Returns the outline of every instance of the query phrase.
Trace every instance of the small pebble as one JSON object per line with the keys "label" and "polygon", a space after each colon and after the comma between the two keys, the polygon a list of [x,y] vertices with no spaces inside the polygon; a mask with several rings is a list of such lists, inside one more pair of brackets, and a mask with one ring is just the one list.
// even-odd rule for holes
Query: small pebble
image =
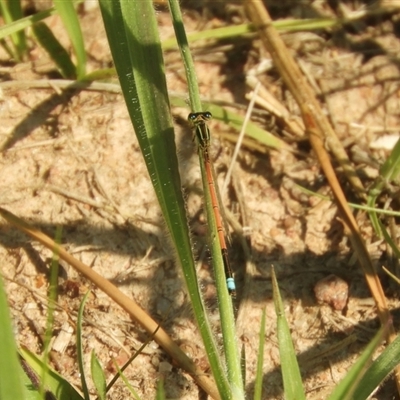
{"label": "small pebble", "polygon": [[335,275],[331,274],[317,282],[314,287],[314,291],[318,304],[325,303],[331,306],[336,310],[340,311],[344,309],[347,303],[348,297],[348,291],[349,287],[347,282],[340,278]]}

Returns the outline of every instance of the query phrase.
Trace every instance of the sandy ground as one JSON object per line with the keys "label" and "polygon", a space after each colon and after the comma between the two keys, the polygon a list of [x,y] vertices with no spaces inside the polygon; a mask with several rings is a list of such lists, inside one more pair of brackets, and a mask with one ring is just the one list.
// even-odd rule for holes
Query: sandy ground
{"label": "sandy ground", "polygon": [[[62,244],[76,257],[113,282],[166,328],[173,338],[204,368],[206,361],[182,277],[175,264],[158,205],[121,95],[107,92],[82,91],[64,95],[55,89],[32,88],[22,81],[54,78],[54,66],[43,51],[32,43],[28,61],[14,65],[9,63],[6,55],[1,53],[3,81],[16,83],[2,90],[0,106],[0,143],[5,150],[0,155],[0,205],[54,237],[57,226],[62,228]],[[247,393],[252,394],[261,314],[265,306],[267,311],[264,363],[264,399],[278,399],[283,397],[270,276],[271,264],[275,266],[308,398],[323,399],[342,378],[379,326],[373,302],[337,216],[337,209],[332,202],[311,198],[296,187],[296,183],[329,195],[326,182],[306,141],[280,129],[270,118],[262,118],[262,122],[299,152],[268,150],[265,154],[242,148],[235,169],[234,179],[224,197],[225,204],[246,227],[256,268],[248,298],[242,297],[245,265],[243,252],[234,234],[230,254],[238,285],[238,308],[245,307],[246,323],[241,326],[240,339],[246,350]],[[336,130],[366,186],[377,176],[377,167],[388,154],[376,140],[398,133],[400,125],[398,16],[384,16],[328,32],[285,34],[284,38],[314,86]],[[80,384],[76,361],[75,323],[80,300],[89,288],[93,290],[86,306],[83,338],[87,366],[94,349],[110,379],[114,372],[112,357],[123,363],[147,338],[141,328],[131,322],[126,314],[63,262],[51,356],[53,367],[79,388]],[[2,222],[0,238],[1,272],[4,276],[18,343],[40,354],[46,318],[48,278],[50,251]],[[202,93],[207,99],[247,104],[244,75],[268,56],[257,38],[245,38],[208,46],[195,60]],[[187,126],[177,122],[176,130],[182,173],[195,245],[199,254],[199,278],[217,331],[216,301],[212,272],[208,258],[197,155]],[[153,398],[157,379],[164,376],[167,398],[199,398],[199,388],[152,342],[125,372],[130,382],[144,399]],[[94,7],[81,12],[81,19],[91,71],[111,66],[111,59],[98,8]],[[189,31],[242,22],[242,10],[238,5],[208,2],[203,11],[186,8],[185,21]],[[334,310],[328,305],[317,304],[313,289],[317,282],[331,274],[341,277],[349,286],[349,300],[344,310]],[[374,236],[366,215],[358,214],[358,220],[376,267],[391,266],[385,245]],[[259,78],[298,119],[298,109],[273,68]],[[168,83],[171,90],[187,96],[182,66],[176,53],[166,53]],[[213,153],[219,180],[223,181],[233,150],[232,144],[221,138],[213,143]],[[272,9],[275,18],[316,16],[318,10],[333,15],[326,5],[316,9],[307,4],[292,7],[283,5]],[[170,37],[173,31],[167,12],[160,9],[158,15],[162,36]],[[53,17],[47,22],[67,47],[68,39],[58,18]],[[129,395],[123,383],[118,382],[110,394],[111,399],[125,399]],[[399,308],[398,296],[383,279],[391,309]],[[390,379],[376,398],[391,399],[395,388]],[[214,121],[213,132],[227,133],[229,128]],[[177,121],[185,120],[188,110],[173,110]]]}

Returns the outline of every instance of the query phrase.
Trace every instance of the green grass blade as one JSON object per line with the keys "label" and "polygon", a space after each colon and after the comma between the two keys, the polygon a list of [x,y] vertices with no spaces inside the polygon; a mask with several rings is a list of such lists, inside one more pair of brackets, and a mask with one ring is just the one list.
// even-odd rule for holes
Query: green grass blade
{"label": "green grass blade", "polygon": [[400,251],[395,241],[396,239],[397,242],[397,238],[395,238],[395,240],[393,240],[383,223],[378,220],[379,226],[382,233],[383,237],[386,242],[392,249],[394,253],[395,257],[399,258],[400,260]]}
{"label": "green grass blade", "polygon": [[[198,292],[197,280],[192,252],[184,202],[182,194],[175,143],[162,59],[161,50],[158,37],[154,38],[156,31],[150,31],[153,15],[145,25],[147,29],[144,30],[142,12],[146,15],[153,12],[151,1],[140,2],[127,10],[123,8],[128,5],[124,2],[119,3],[108,0],[102,0],[100,4],[110,46],[124,96],[140,147],[169,231],[188,282],[189,292],[194,293]],[[137,17],[137,26],[124,26],[128,21]],[[140,6],[149,7],[141,12]],[[127,17],[123,17],[122,13],[126,13]]]}
{"label": "green grass blade", "polygon": [[[242,24],[238,25],[226,27],[207,30],[192,33],[187,36],[189,43],[191,43],[200,40],[205,40],[209,39],[213,40],[233,38],[237,37],[241,37],[246,34],[255,32],[255,30],[251,24]],[[162,45],[164,50],[170,50],[179,48],[176,38],[172,38],[164,41]]]}
{"label": "green grass blade", "polygon": [[272,278],[273,294],[275,307],[275,311],[277,315],[277,332],[279,344],[279,348],[281,363],[283,382],[284,385],[285,399],[290,400],[301,400],[306,398],[303,390],[303,386],[294,348],[290,334],[290,330],[284,315],[284,308],[275,274],[273,267],[272,269]]}
{"label": "green grass blade", "polygon": [[36,39],[45,50],[47,51],[51,58],[60,70],[61,74],[64,78],[72,79],[76,79],[76,69],[68,53],[45,23],[40,22],[34,25],[33,25],[32,29]]}
{"label": "green grass blade", "polygon": [[[283,141],[261,128],[254,123],[249,121],[246,127],[246,135],[261,144],[268,147],[277,149],[286,148],[287,146]],[[236,113],[225,109],[219,106],[209,103],[205,102],[203,105],[207,110],[211,112],[214,118],[219,120],[225,123],[229,126],[240,132],[244,122],[244,117],[239,115]]]}
{"label": "green grass blade", "polygon": [[[7,3],[7,6],[2,7],[2,14],[5,18],[5,22],[8,23],[21,19],[23,15],[21,4],[21,1],[17,0],[12,0],[14,1],[2,2],[2,4]],[[16,51],[17,59],[21,60],[23,56],[26,52],[27,48],[25,33],[26,32],[21,31],[12,33],[11,38]],[[8,11],[5,15],[3,13],[7,7]]]}
{"label": "green grass blade", "polygon": [[[399,211],[391,210],[387,210],[369,206],[362,205],[354,203],[348,202],[348,206],[352,208],[357,210],[361,210],[369,212],[370,211],[374,212],[378,214],[391,216],[394,217],[400,217],[400,213]],[[332,201],[333,199],[332,197],[324,195],[321,194],[308,189],[298,184],[294,185],[301,190],[303,192],[311,196],[314,196],[320,199],[328,201]]]}
{"label": "green grass blade", "polygon": [[195,68],[192,56],[190,50],[185,30],[181,12],[179,2],[175,0],[169,0],[168,2],[172,18],[176,38],[181,55],[185,68],[189,91],[189,96],[191,111],[194,112],[207,111],[202,109],[202,106],[198,89],[197,77],[195,73]]}
{"label": "green grass blade", "polygon": [[[376,370],[369,374],[370,381],[369,384],[364,380],[361,379],[365,372],[374,352],[385,337],[387,333],[387,327],[381,327],[379,331],[368,345],[361,355],[342,381],[337,385],[332,393],[329,397],[329,400],[338,400],[365,399],[369,396],[363,397],[355,396],[356,390],[357,388],[360,393],[365,393],[364,389],[361,384],[362,381],[368,387],[367,392],[373,386],[372,390],[381,383],[383,378],[381,380],[377,379],[381,374],[378,375]],[[398,342],[396,346],[397,354],[399,351]]]}
{"label": "green grass blade", "polygon": [[123,381],[127,388],[130,392],[132,396],[135,400],[141,400],[140,397],[134,388],[129,382],[128,380],[123,373],[123,371],[119,368],[118,364],[114,361],[114,365],[117,370],[117,372]]}
{"label": "green grass blade", "polygon": [[[59,265],[59,255],[56,248],[54,249],[51,263],[50,272],[50,281],[48,299],[48,311],[47,315],[46,328],[43,347],[44,347],[43,355],[44,367],[41,378],[40,387],[40,393],[44,398],[44,391],[46,384],[46,379],[48,375],[48,365],[50,346],[51,340],[53,335],[54,321],[54,315],[55,307],[57,300],[58,277]],[[59,244],[61,241],[62,228],[58,227],[57,226],[55,241]]]}
{"label": "green grass blade", "polygon": [[0,399],[24,399],[25,392],[22,379],[22,371],[19,364],[16,345],[12,328],[12,324],[9,312],[6,295],[4,289],[1,274],[0,277],[0,356]]}
{"label": "green grass blade", "polygon": [[89,389],[88,391],[87,381],[84,368],[84,358],[82,340],[82,329],[83,313],[85,304],[90,293],[90,291],[88,291],[83,298],[80,305],[78,314],[77,325],[77,346],[78,364],[80,373],[82,389],[84,396],[85,400],[90,400]]}
{"label": "green grass blade", "polygon": [[400,169],[400,139],[399,139],[393,149],[390,155],[382,166],[380,170],[380,175],[383,180],[388,183],[393,181],[397,181],[399,177]]}
{"label": "green grass blade", "polygon": [[[117,364],[114,359],[113,362],[117,370],[117,372],[114,377],[110,380],[108,384],[107,383],[106,392],[107,392],[114,386],[119,377],[124,377],[123,373],[128,366],[132,364],[132,363],[136,358],[136,357],[140,355],[147,346],[154,338],[155,334],[156,334],[160,327],[160,325],[159,325],[152,335],[147,338],[147,339],[125,363],[121,368]],[[132,393],[136,399],[138,397],[137,393],[134,390]]]}
{"label": "green grass blade", "polygon": [[[345,22],[345,20],[332,18],[318,18],[314,19],[299,19],[276,21],[271,22],[278,31],[296,32],[297,31],[307,31],[319,29],[327,29]],[[232,39],[238,37],[242,37],[256,31],[252,24],[241,24],[239,25],[229,26],[196,32],[188,35],[188,39],[189,43],[202,40]],[[166,50],[176,49],[178,46],[177,42],[174,37],[163,42],[163,49]]]}
{"label": "green grass blade", "polygon": [[[388,184],[394,181],[398,181],[400,172],[400,140],[398,140],[391,153],[380,169],[380,174],[375,183],[368,193],[367,204],[369,207],[374,208],[376,200],[386,186]],[[370,211],[369,213],[370,219],[376,233],[380,236],[382,236],[382,232],[380,228],[379,221],[376,212]]]}
{"label": "green grass blade", "polygon": [[[37,375],[22,358],[20,360],[23,373],[22,374],[23,383],[25,387],[25,394],[22,400],[35,400],[42,399],[41,394],[39,393],[37,385],[35,385],[39,379]],[[10,400],[14,400],[14,393],[10,393]],[[2,396],[1,399],[5,399]],[[23,363],[23,368],[22,366]]]}
{"label": "green grass blade", "polygon": [[91,371],[92,379],[95,385],[97,392],[98,395],[101,400],[105,400],[106,398],[106,384],[105,375],[100,363],[94,351],[92,351],[91,356]]}
{"label": "green grass blade", "polygon": [[[0,44],[9,56],[17,60],[19,59],[19,57],[17,53],[13,42],[13,38],[15,34],[11,34],[11,41],[12,47],[9,42],[2,38],[0,41]],[[0,14],[6,22],[6,26],[9,24],[12,19],[7,6],[6,2],[2,1],[0,1]]]}
{"label": "green grass blade", "polygon": [[[38,376],[41,376],[44,369],[47,369],[48,375],[46,378],[46,389],[47,389],[56,396],[57,400],[82,400],[81,396],[71,384],[55,371],[48,368],[38,356],[26,349],[21,349],[20,352],[22,356],[26,361],[31,368],[35,371]],[[19,397],[13,397],[16,399]],[[25,397],[21,397],[22,400]]]}
{"label": "green grass blade", "polygon": [[[21,60],[22,56],[21,52],[19,50],[19,44],[21,36],[25,34],[22,32],[12,32],[10,36],[12,47],[4,40],[1,40],[1,44],[9,55],[19,61]],[[13,22],[13,21],[19,19],[14,17],[13,13],[15,13],[16,9],[20,7],[20,5],[16,6],[7,1],[0,1],[0,13],[6,25],[6,26]],[[16,0],[15,3],[20,3]]]}
{"label": "green grass blade", "polygon": [[[366,399],[372,394],[376,387],[378,387],[400,362],[400,337],[398,336],[383,352],[372,364],[364,374],[353,394],[353,399]],[[379,344],[379,332],[376,338]],[[369,346],[375,347],[371,342]]]}
{"label": "green grass blade", "polygon": [[228,380],[232,388],[235,398],[240,398],[240,393],[244,399],[244,392],[240,358],[236,338],[233,306],[232,299],[228,292],[224,265],[221,254],[221,250],[218,238],[217,225],[214,217],[214,213],[210,194],[207,187],[207,175],[205,169],[204,163],[200,162],[201,171],[203,183],[205,204],[205,208],[207,216],[207,223],[211,238],[210,248],[212,256],[212,263],[214,270],[215,281],[219,303],[219,307],[221,328],[228,375]]}
{"label": "green grass blade", "polygon": [[76,71],[78,79],[82,79],[86,73],[86,53],[81,29],[77,14],[72,0],[54,0],[54,5],[60,16],[67,31],[73,47],[77,60],[77,66]]}
{"label": "green grass blade", "polygon": [[[244,398],[244,390],[241,369],[240,356],[235,333],[235,324],[233,311],[232,300],[228,293],[224,268],[220,247],[216,223],[210,194],[207,187],[207,182],[205,166],[200,157],[200,164],[204,191],[207,219],[209,231],[212,238],[210,247],[212,255],[214,272],[219,302],[222,335],[227,368],[228,379],[234,398]],[[176,37],[185,68],[188,83],[191,112],[207,111],[202,108],[193,61],[188,43],[178,0],[168,0]],[[224,378],[219,366],[215,365],[214,379],[224,382]],[[218,386],[221,395],[229,396],[228,391],[221,386]]]}
{"label": "green grass blade", "polygon": [[[149,16],[149,1],[138,2],[135,6],[122,2],[107,0],[102,0],[100,4],[110,46],[124,96],[147,167],[168,227],[171,232],[173,241],[181,242],[183,247],[190,247],[190,240],[184,236],[189,234],[180,183],[172,123],[161,54],[159,45],[153,37],[156,32],[150,32],[153,15]],[[143,27],[143,18],[139,15],[143,11],[149,20]],[[124,26],[136,18],[137,25]],[[146,4],[147,8],[139,9]]]}
{"label": "green grass blade", "polygon": [[12,35],[31,26],[35,23],[39,22],[47,18],[52,15],[56,14],[56,10],[54,8],[50,8],[50,9],[42,11],[30,16],[25,17],[7,24],[1,27],[0,28],[0,39],[4,39],[8,36]]}
{"label": "green grass blade", "polygon": [[163,380],[162,378],[158,381],[157,386],[156,400],[165,400],[166,398],[166,396],[164,386],[164,378]]}
{"label": "green grass blade", "polygon": [[266,309],[264,307],[262,314],[259,337],[259,344],[257,362],[257,367],[255,383],[254,392],[254,400],[261,400],[262,398],[263,371],[264,350],[265,336]]}

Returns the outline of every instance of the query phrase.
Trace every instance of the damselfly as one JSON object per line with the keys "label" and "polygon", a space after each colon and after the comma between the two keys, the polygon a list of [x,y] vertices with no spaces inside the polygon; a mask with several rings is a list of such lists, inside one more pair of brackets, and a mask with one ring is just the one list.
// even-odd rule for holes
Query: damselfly
{"label": "damselfly", "polygon": [[212,118],[212,114],[209,111],[204,112],[190,113],[188,119],[194,130],[194,134],[197,139],[200,161],[203,163],[206,174],[207,184],[203,186],[209,190],[209,197],[211,200],[213,212],[218,234],[218,238],[222,256],[227,284],[228,292],[232,297],[236,297],[236,288],[234,279],[228,256],[228,251],[225,238],[225,235],[220,203],[220,198],[219,194],[213,166],[210,156],[210,143],[211,137],[207,122]]}

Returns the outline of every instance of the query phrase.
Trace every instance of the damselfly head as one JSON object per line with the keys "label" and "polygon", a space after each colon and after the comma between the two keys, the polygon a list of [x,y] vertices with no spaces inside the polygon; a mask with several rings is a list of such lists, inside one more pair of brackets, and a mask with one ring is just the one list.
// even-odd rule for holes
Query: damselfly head
{"label": "damselfly head", "polygon": [[211,112],[207,111],[203,112],[190,113],[188,116],[188,121],[193,125],[191,126],[196,126],[202,124],[203,124],[208,121],[212,118],[212,116]]}

